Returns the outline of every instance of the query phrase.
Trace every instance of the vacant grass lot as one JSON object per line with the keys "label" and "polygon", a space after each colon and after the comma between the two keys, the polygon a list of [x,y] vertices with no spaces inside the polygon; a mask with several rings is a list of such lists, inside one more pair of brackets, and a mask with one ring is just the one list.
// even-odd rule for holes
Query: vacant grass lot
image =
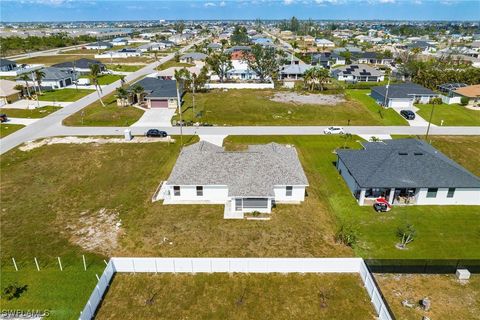
{"label": "vacant grass lot", "polygon": [[134,123],[143,115],[144,111],[130,106],[124,107],[117,106],[115,92],[103,98],[105,106],[102,106],[99,100],[82,109],[82,110],[70,116],[63,120],[63,124],[69,126],[128,126]]}
{"label": "vacant grass lot", "polygon": [[24,127],[25,127],[24,125],[10,124],[6,123],[2,123],[1,125],[0,123],[0,138],[2,138],[9,135],[10,134],[23,128]]}
{"label": "vacant grass lot", "polygon": [[[367,94],[368,90],[346,90],[346,102],[335,106],[313,105],[300,105],[271,101],[270,99],[276,91],[270,90],[247,90],[211,91],[207,93],[196,93],[195,98],[195,114],[192,107],[192,94],[186,94],[183,109],[183,119],[187,120],[207,122],[219,125],[328,125],[338,125],[347,126],[350,119],[350,125],[406,125],[406,121],[393,110],[382,110],[382,114],[379,113],[380,107]],[[195,117],[199,112],[203,113],[201,118]]]}
{"label": "vacant grass lot", "polygon": [[194,64],[193,64],[177,62],[173,59],[162,64],[155,69],[160,70],[164,70],[173,67],[192,67],[196,65]]}
{"label": "vacant grass lot", "polygon": [[358,275],[352,274],[337,275],[333,274],[267,274],[199,274],[193,275],[177,274],[145,275],[117,274],[97,315],[97,319],[251,319],[375,319],[375,314],[371,303]]}
{"label": "vacant grass lot", "polygon": [[27,64],[44,64],[48,66],[55,64],[66,62],[69,62],[83,58],[92,59],[94,58],[94,54],[93,51],[91,55],[87,55],[83,54],[82,55],[68,54],[60,54],[48,56],[40,56],[17,60],[18,63]]}
{"label": "vacant grass lot", "polygon": [[[45,318],[50,319],[77,319],[97,282],[95,274],[99,275],[103,272],[101,264],[91,266],[84,272],[81,259],[80,257],[76,266],[68,266],[62,271],[53,268],[43,269],[39,272],[35,269],[33,259],[29,267],[21,269],[17,272],[13,270],[2,270],[1,277],[2,301],[1,306],[2,310],[46,310],[51,315]],[[3,290],[7,285],[16,284],[22,286],[27,286],[26,290],[18,299],[7,300],[3,294]]]}
{"label": "vacant grass lot", "polygon": [[71,89],[63,89],[48,91],[44,91],[39,97],[39,101],[53,101],[70,102],[74,102],[95,91],[96,90],[80,89]]}
{"label": "vacant grass lot", "polygon": [[[390,258],[480,258],[480,229],[478,223],[465,223],[465,221],[479,221],[477,206],[421,206],[395,207],[388,214],[378,214],[370,207],[360,207],[351,194],[344,181],[335,169],[334,164],[336,157],[332,152],[335,148],[342,146],[342,138],[298,136],[286,137],[249,137],[244,137],[228,137],[226,142],[245,143],[264,143],[274,141],[296,145],[302,156],[302,160],[311,185],[308,191],[315,189],[315,193],[324,207],[335,217],[338,225],[344,224],[356,230],[359,238],[359,242],[355,249],[356,254],[363,257]],[[432,137],[434,146],[441,150],[477,175],[480,175],[480,160],[477,155],[480,148],[480,140],[476,137]],[[397,228],[406,223],[412,223],[417,231],[417,237],[409,246],[408,250],[399,250],[394,247],[397,242],[396,233]],[[360,144],[349,144],[353,147],[360,148]]]}
{"label": "vacant grass lot", "polygon": [[[121,76],[112,74],[106,74],[104,75],[100,75],[98,78],[98,84],[101,85],[107,85],[112,83],[116,81],[121,79]],[[90,78],[89,75],[85,75],[80,78]]]}
{"label": "vacant grass lot", "polygon": [[[417,274],[411,275],[389,274],[379,274],[375,276],[385,297],[397,319],[412,320],[421,319],[425,316],[431,319],[480,319],[480,275],[473,275],[467,283],[461,283],[456,279],[454,275],[427,275]],[[431,307],[430,311],[425,311],[419,306],[418,301],[428,296],[431,302]],[[412,308],[402,307],[402,301],[406,299],[416,307]]]}
{"label": "vacant grass lot", "polygon": [[146,56],[140,56],[138,57],[118,58],[101,58],[95,59],[107,64],[127,63],[150,63],[154,61],[154,58]]}
{"label": "vacant grass lot", "polygon": [[[480,111],[472,110],[466,108],[460,105],[452,105],[443,104],[439,105],[435,105],[433,114],[432,119],[432,124],[440,125],[442,121],[444,126],[480,126]],[[428,104],[424,105],[420,104],[415,105],[420,109],[417,113],[427,121],[430,119],[431,109],[432,111],[432,105]]]}
{"label": "vacant grass lot", "polygon": [[113,64],[108,64],[107,67],[107,69],[114,71],[130,72],[134,72],[137,71],[143,67],[145,66],[143,65],[131,65]]}
{"label": "vacant grass lot", "polygon": [[61,109],[61,107],[53,106],[47,106],[43,107],[34,109],[24,109],[4,108],[0,108],[0,113],[5,113],[8,117],[21,118],[42,118],[60,109]]}

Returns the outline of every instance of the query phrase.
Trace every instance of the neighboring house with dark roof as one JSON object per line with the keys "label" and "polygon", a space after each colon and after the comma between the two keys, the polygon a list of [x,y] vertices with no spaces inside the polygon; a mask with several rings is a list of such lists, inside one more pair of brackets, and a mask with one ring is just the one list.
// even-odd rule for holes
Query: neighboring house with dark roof
{"label": "neighboring house with dark roof", "polygon": [[428,104],[432,98],[439,96],[436,92],[417,84],[411,83],[402,83],[400,84],[392,84],[388,86],[378,86],[372,88],[370,96],[376,100],[382,106],[396,108],[408,108],[412,107],[414,103]]}
{"label": "neighboring house with dark roof", "polygon": [[112,48],[113,45],[111,43],[107,42],[103,42],[99,41],[99,42],[92,43],[84,46],[85,49],[90,50],[104,50]]}
{"label": "neighboring house with dark roof", "polygon": [[393,58],[386,57],[383,55],[376,52],[361,52],[357,53],[353,53],[351,58],[355,63],[364,64],[385,65],[390,65],[394,62]]}
{"label": "neighboring house with dark roof", "polygon": [[295,64],[285,65],[281,67],[280,74],[280,78],[283,79],[291,79],[293,80],[302,79],[306,71],[313,67],[312,65],[301,63],[303,64]]}
{"label": "neighboring house with dark roof", "polygon": [[437,50],[436,46],[429,43],[429,42],[421,40],[416,40],[407,45],[406,48],[411,51],[411,50],[415,49],[419,49],[421,54],[428,54],[436,52]]}
{"label": "neighboring house with dark roof", "polygon": [[[45,74],[41,80],[41,84],[40,84],[42,88],[56,89],[65,87],[73,84],[77,79],[79,75],[79,72],[71,70],[52,67],[45,67],[40,70]],[[34,72],[30,73],[26,73],[29,77],[29,85],[34,86],[38,86],[35,76]],[[17,77],[16,81],[20,84],[24,84],[26,82]]]}
{"label": "neighboring house with dark roof", "polygon": [[[177,100],[176,80],[165,80],[156,78],[147,77],[137,82],[134,86],[139,85],[144,89],[145,93],[143,96],[143,101],[145,101],[147,108],[169,108],[173,109],[177,108]],[[180,97],[182,97],[183,90],[180,90]]]}
{"label": "neighboring house with dark roof", "polygon": [[16,69],[17,67],[17,63],[14,61],[13,61],[6,59],[0,59],[0,71],[6,72],[7,71],[12,71]]}
{"label": "neighboring house with dark roof", "polygon": [[364,149],[360,150],[344,149],[337,150],[337,158],[336,167],[360,205],[370,205],[379,197],[385,198],[390,204],[407,205],[480,205],[480,178],[471,173],[467,170],[424,141],[413,139],[397,139],[380,142],[362,142]]}
{"label": "neighboring house with dark roof", "polygon": [[223,148],[204,141],[183,148],[169,177],[160,190],[165,204],[225,204],[224,218],[243,218],[243,213],[256,211],[270,213],[275,203],[299,203],[304,201],[305,189],[308,185],[308,181],[298,157],[296,149],[292,146],[273,143],[262,145],[250,145],[246,151],[227,151]]}
{"label": "neighboring house with dark roof", "polygon": [[222,49],[222,45],[218,43],[211,43],[209,44],[208,44],[207,48],[212,50],[215,51],[220,51]]}
{"label": "neighboring house with dark roof", "polygon": [[338,54],[339,53],[329,52],[325,52],[321,53],[318,53],[312,54],[311,59],[311,64],[314,65],[320,65],[325,68],[329,68],[336,65],[345,65],[346,63],[346,59]]}
{"label": "neighboring house with dark roof", "polygon": [[204,61],[208,57],[206,54],[199,52],[190,52],[192,53],[187,53],[181,56],[179,60],[183,63],[194,63]]}
{"label": "neighboring house with dark roof", "polygon": [[52,65],[52,67],[64,69],[73,70],[83,73],[90,73],[90,66],[93,65],[99,65],[101,71],[106,71],[106,66],[101,62],[97,60],[84,58],[83,58],[76,60]]}
{"label": "neighboring house with dark roof", "polygon": [[343,81],[351,83],[364,82],[379,82],[384,81],[384,72],[365,64],[353,64],[351,65],[343,66],[336,68],[331,71],[331,76],[339,81]]}

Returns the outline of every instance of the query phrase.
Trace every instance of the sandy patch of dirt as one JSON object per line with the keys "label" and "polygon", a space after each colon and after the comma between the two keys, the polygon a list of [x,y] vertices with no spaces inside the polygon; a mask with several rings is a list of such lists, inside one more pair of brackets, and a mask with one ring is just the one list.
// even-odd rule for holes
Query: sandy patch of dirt
{"label": "sandy patch of dirt", "polygon": [[119,217],[119,213],[115,210],[103,208],[98,211],[93,213],[88,211],[82,212],[77,219],[66,224],[65,231],[70,242],[79,246],[88,251],[100,253],[110,256],[118,246],[118,237],[122,232],[121,225],[121,221]]}
{"label": "sandy patch of dirt", "polygon": [[122,138],[105,138],[83,137],[68,136],[66,137],[62,137],[48,138],[35,141],[31,141],[27,142],[18,148],[22,151],[29,151],[46,145],[61,144],[96,144],[98,145],[110,143],[142,143],[165,142],[176,142],[168,136],[165,138],[134,137],[131,141],[126,141]]}
{"label": "sandy patch of dirt", "polygon": [[336,105],[342,103],[346,101],[343,95],[338,95],[316,94],[299,94],[295,92],[277,92],[271,99],[272,101],[284,103],[302,104],[319,105]]}

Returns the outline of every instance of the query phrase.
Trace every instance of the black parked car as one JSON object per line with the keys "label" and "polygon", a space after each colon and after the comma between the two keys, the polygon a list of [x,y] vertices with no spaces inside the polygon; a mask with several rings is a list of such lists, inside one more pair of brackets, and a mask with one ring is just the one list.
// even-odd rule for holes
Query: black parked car
{"label": "black parked car", "polygon": [[146,133],[145,135],[148,137],[167,137],[167,132],[156,129],[149,129]]}
{"label": "black parked car", "polygon": [[0,122],[3,123],[8,121],[8,118],[6,114],[0,114]]}
{"label": "black parked car", "polygon": [[409,110],[401,110],[400,113],[402,116],[408,120],[414,120],[415,118],[415,113],[413,111]]}

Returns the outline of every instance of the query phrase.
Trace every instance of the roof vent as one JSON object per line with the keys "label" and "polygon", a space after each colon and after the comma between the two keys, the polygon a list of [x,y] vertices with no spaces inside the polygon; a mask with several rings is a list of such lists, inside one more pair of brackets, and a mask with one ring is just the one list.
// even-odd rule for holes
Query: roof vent
{"label": "roof vent", "polygon": [[408,153],[404,152],[400,152],[397,154],[402,155],[408,155]]}
{"label": "roof vent", "polygon": [[414,152],[414,155],[418,156],[421,155],[425,155],[423,153],[419,152]]}

